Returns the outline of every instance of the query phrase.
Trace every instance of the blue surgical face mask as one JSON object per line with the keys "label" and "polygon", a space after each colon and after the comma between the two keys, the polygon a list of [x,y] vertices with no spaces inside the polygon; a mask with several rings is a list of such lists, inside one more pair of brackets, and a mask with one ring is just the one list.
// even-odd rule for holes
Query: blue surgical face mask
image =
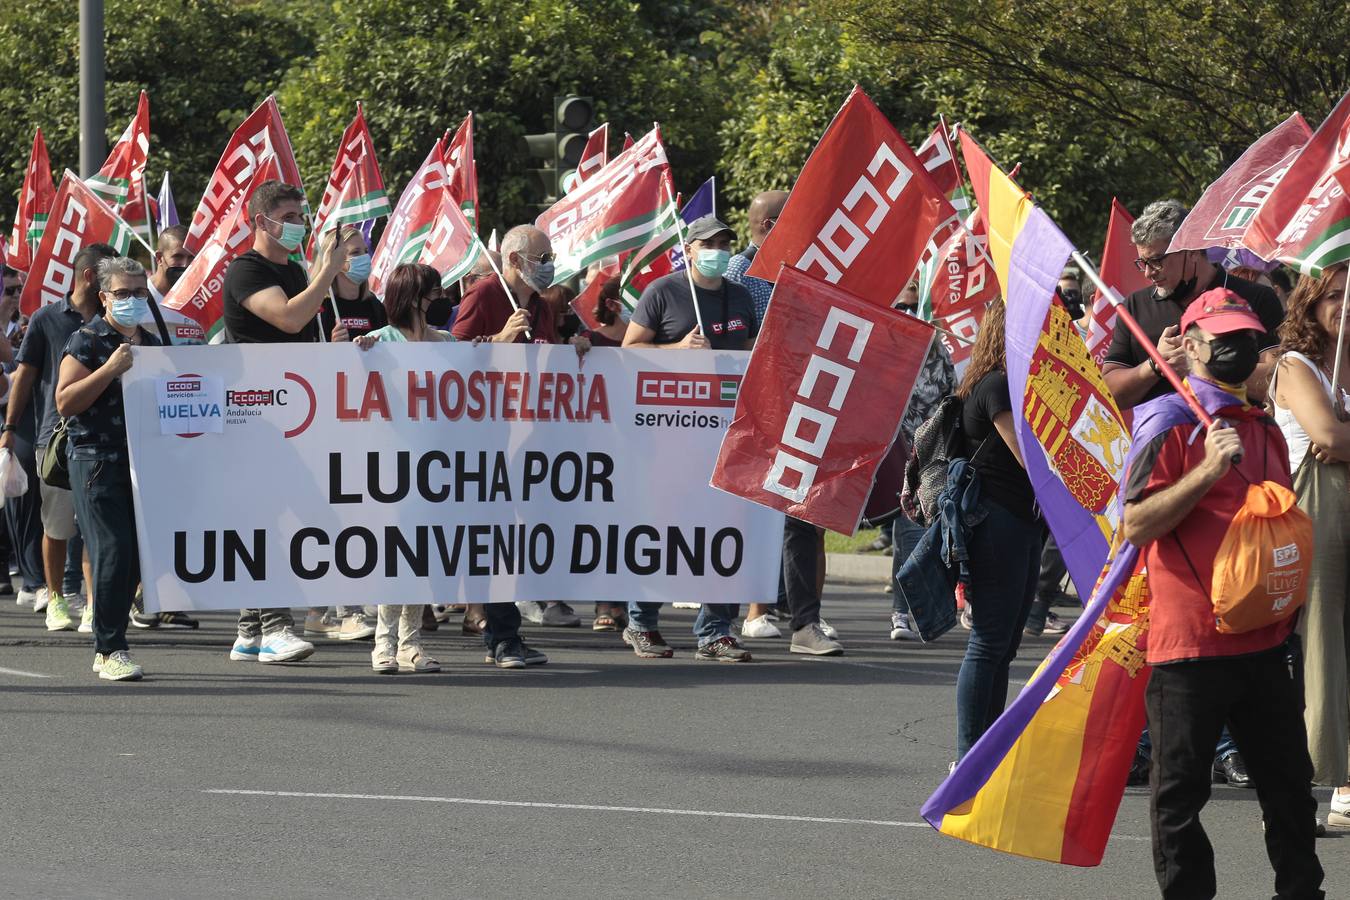
{"label": "blue surgical face mask", "polygon": [[348,268],[345,274],[348,279],[357,284],[364,283],[370,276],[372,265],[372,259],[369,253],[350,258],[348,262]]}
{"label": "blue surgical face mask", "polygon": [[698,250],[695,260],[695,268],[703,275],[710,278],[722,276],[727,270],[731,254],[728,250],[708,249]]}
{"label": "blue surgical face mask", "polygon": [[273,238],[286,250],[292,252],[298,249],[303,241],[306,231],[305,225],[301,224],[282,222],[264,216],[268,221],[281,226],[281,236]]}
{"label": "blue surgical face mask", "polygon": [[144,320],[149,314],[148,299],[140,297],[129,297],[125,299],[113,298],[108,308],[108,315],[114,322],[125,327],[131,327]]}
{"label": "blue surgical face mask", "polygon": [[555,265],[552,261],[537,263],[522,256],[526,266],[521,273],[526,282],[537,292],[545,290],[552,285],[555,274]]}

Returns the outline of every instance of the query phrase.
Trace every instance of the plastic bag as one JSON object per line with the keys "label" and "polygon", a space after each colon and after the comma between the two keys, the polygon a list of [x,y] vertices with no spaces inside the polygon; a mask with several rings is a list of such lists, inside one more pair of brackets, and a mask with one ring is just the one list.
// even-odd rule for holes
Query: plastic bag
{"label": "plastic bag", "polygon": [[1223,633],[1241,633],[1265,627],[1293,615],[1306,602],[1313,545],[1313,525],[1308,516],[1296,506],[1295,495],[1283,486],[1267,481],[1257,485],[1249,485],[1245,502],[1232,521],[1216,556],[1212,586],[1212,595],[1217,630]]}
{"label": "plastic bag", "polygon": [[28,478],[21,464],[9,449],[0,449],[0,507],[2,507],[5,498],[23,496],[28,491]]}

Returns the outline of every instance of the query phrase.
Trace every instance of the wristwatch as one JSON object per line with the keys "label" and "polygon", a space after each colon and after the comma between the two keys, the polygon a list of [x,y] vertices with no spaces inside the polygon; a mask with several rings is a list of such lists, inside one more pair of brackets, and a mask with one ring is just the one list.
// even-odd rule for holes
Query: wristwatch
{"label": "wristwatch", "polygon": [[17,426],[13,424],[7,422],[0,426],[0,433],[17,430]]}

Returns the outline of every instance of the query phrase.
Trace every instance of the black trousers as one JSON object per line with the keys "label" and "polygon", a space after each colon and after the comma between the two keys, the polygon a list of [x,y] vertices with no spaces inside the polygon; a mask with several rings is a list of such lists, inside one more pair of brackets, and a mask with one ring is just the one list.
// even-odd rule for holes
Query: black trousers
{"label": "black trousers", "polygon": [[1311,793],[1312,773],[1303,716],[1303,690],[1285,646],[1256,655],[1176,663],[1154,667],[1146,695],[1147,718],[1153,745],[1150,810],[1155,871],[1164,898],[1213,898],[1217,892],[1213,850],[1198,817],[1210,796],[1214,748],[1226,720],[1254,784],[1265,823],[1265,846],[1274,869],[1277,898],[1322,898],[1323,870],[1316,856],[1314,835],[1316,802]]}
{"label": "black trousers", "polygon": [[819,556],[824,537],[822,531],[814,525],[791,516],[785,516],[782,562],[779,585],[778,608],[787,610],[791,616],[790,627],[794,632],[820,620],[821,599],[817,591]]}

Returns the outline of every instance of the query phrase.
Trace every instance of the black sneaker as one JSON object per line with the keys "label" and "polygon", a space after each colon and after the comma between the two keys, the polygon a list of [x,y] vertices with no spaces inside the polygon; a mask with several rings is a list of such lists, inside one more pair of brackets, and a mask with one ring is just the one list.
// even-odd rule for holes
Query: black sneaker
{"label": "black sneaker", "polygon": [[[199,622],[181,612],[174,612],[159,612],[158,617],[160,627],[172,629],[199,629]],[[133,613],[133,618],[140,614]]]}
{"label": "black sneaker", "polygon": [[131,624],[135,627],[143,629],[153,629],[158,628],[162,624],[159,615],[142,612],[134,609],[130,614]]}
{"label": "black sneaker", "polygon": [[7,579],[0,579],[0,596],[12,596],[15,594],[15,590],[11,581]]}
{"label": "black sneaker", "polygon": [[1136,753],[1127,777],[1127,786],[1135,787],[1149,784],[1151,758],[1141,750],[1136,747]]}
{"label": "black sneaker", "polygon": [[724,636],[712,642],[698,648],[694,655],[695,659],[729,662],[747,662],[752,660],[750,652],[744,648],[732,636]]}
{"label": "black sneaker", "polygon": [[1243,788],[1249,788],[1254,787],[1241,756],[1236,750],[1226,755],[1223,759],[1214,761],[1212,776],[1212,782],[1216,784],[1226,783],[1232,787]]}
{"label": "black sneaker", "polygon": [[485,657],[485,663],[494,664],[499,668],[512,669],[524,669],[527,664],[524,646],[518,637],[503,641]]}
{"label": "black sneaker", "polygon": [[523,657],[527,666],[532,666],[543,665],[547,663],[548,659],[547,655],[522,643],[521,648],[523,652]]}

